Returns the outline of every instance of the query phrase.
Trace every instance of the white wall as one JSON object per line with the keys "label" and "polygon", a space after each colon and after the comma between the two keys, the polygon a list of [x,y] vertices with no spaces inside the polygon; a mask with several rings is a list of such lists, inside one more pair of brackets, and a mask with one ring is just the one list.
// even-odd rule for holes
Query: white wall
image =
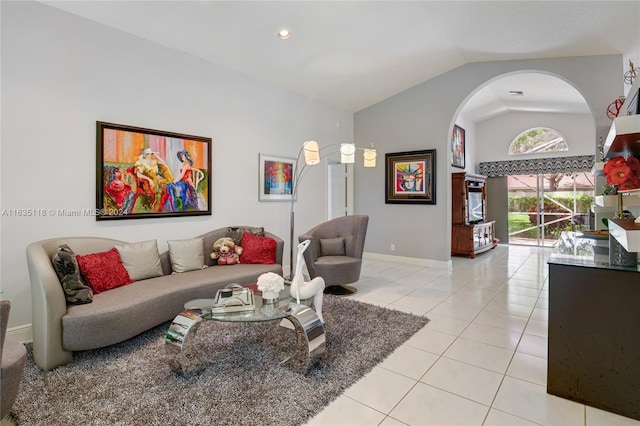
{"label": "white wall", "polygon": [[[583,95],[593,114],[591,128],[595,125],[597,135],[607,132],[610,122],[605,115],[606,106],[623,93],[623,61],[619,55],[534,60],[488,62],[467,64],[418,85],[355,114],[355,139],[362,144],[374,142],[382,161],[385,153],[437,148],[437,205],[401,205],[384,203],[384,167],[378,167],[372,179],[359,179],[356,172],[356,213],[370,214],[369,228],[376,230],[367,234],[366,251],[376,253],[442,261],[450,261],[450,173],[461,170],[451,167],[449,163],[450,133],[457,115],[473,92],[488,82],[500,76],[515,72],[543,72],[555,75],[569,82]],[[476,147],[468,147],[467,171],[476,171],[477,161],[483,161],[490,142],[481,141]],[[577,142],[573,150],[595,154],[595,139],[591,137]],[[467,140],[480,139],[480,135],[474,135],[467,131]],[[397,246],[393,253],[389,248],[392,243]]]}
{"label": "white wall", "polygon": [[[589,114],[534,113],[533,113],[511,112],[477,123],[477,163],[483,162],[513,160],[525,160],[529,158],[557,157],[583,155],[594,155],[597,141],[596,132],[593,116]],[[565,139],[570,151],[544,154],[516,155],[508,156],[508,148],[512,141],[522,132],[535,127],[546,127],[558,131]]]}
{"label": "white wall", "polygon": [[[9,328],[31,324],[31,308],[29,280],[25,257],[26,246],[32,241],[63,236],[100,236],[131,241],[157,238],[162,251],[166,248],[166,240],[195,236],[216,228],[232,225],[262,226],[289,241],[289,203],[258,202],[258,153],[295,157],[302,142],[312,138],[324,144],[353,140],[352,114],[265,84],[206,62],[38,3],[26,2],[1,2],[2,80],[1,209],[95,209],[96,173],[96,124],[97,120],[213,138],[212,215],[188,218],[121,220],[96,222],[94,217],[15,217],[3,215],[1,219],[1,274],[2,298],[12,300]],[[306,176],[301,188],[317,188],[299,193],[297,205],[296,235],[325,219],[324,172],[317,168]]]}

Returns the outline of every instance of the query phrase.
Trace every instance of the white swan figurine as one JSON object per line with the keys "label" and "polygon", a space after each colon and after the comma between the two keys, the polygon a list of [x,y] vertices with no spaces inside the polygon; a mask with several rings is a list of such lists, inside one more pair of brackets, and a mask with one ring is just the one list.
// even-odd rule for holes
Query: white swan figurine
{"label": "white swan figurine", "polygon": [[313,296],[313,306],[320,320],[324,323],[324,320],[322,314],[322,307],[323,293],[325,286],[325,280],[321,277],[317,277],[308,282],[304,282],[302,268],[304,264],[303,253],[307,249],[311,242],[310,240],[305,240],[298,245],[298,249],[297,256],[295,273],[291,283],[291,295],[295,296],[297,304],[300,304],[300,299],[307,299]]}

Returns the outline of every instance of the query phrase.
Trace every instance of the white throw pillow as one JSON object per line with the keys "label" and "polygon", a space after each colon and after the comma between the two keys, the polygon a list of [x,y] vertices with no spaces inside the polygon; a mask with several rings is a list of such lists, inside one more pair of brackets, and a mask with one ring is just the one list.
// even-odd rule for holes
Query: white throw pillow
{"label": "white throw pillow", "polygon": [[161,264],[156,240],[151,240],[147,241],[114,246],[120,254],[121,261],[131,278],[136,281],[164,275]]}
{"label": "white throw pillow", "polygon": [[204,263],[204,242],[202,238],[192,238],[194,239],[176,240],[167,241],[169,249],[169,254],[173,272],[178,273],[186,272],[199,269],[203,269],[207,266]]}

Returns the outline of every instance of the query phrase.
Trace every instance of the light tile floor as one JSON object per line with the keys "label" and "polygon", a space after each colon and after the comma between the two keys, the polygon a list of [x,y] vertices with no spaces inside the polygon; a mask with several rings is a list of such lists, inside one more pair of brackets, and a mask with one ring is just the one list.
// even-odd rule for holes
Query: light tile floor
{"label": "light tile floor", "polygon": [[547,261],[551,249],[520,246],[499,246],[473,259],[454,257],[452,269],[427,268],[387,261],[365,260],[355,299],[365,302],[429,317],[429,323],[369,373],[307,423],[311,426],[368,425],[585,425],[640,425],[638,421],[546,394],[546,376],[548,297]]}

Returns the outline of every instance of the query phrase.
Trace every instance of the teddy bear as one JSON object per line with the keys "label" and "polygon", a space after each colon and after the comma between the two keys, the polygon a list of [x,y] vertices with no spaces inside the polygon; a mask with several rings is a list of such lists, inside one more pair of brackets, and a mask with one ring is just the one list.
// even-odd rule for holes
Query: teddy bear
{"label": "teddy bear", "polygon": [[216,241],[213,246],[213,251],[210,256],[212,260],[217,260],[218,265],[231,265],[240,263],[240,256],[243,250],[240,246],[236,245],[233,239],[228,237],[223,237]]}

